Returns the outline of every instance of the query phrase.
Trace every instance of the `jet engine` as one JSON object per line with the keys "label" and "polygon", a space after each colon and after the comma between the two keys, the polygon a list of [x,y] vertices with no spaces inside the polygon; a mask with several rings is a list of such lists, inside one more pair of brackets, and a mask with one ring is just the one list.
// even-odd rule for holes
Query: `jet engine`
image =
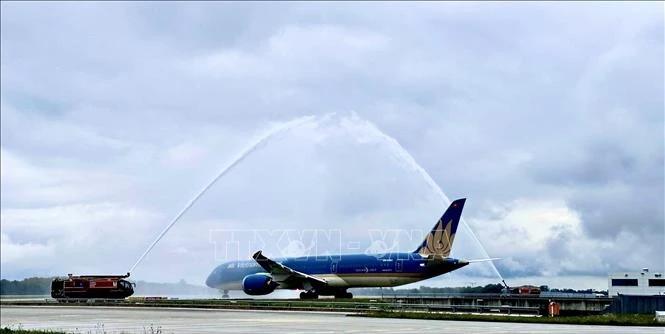
{"label": "jet engine", "polygon": [[242,286],[244,292],[249,295],[264,295],[272,293],[278,285],[278,283],[274,282],[271,276],[267,274],[254,274],[243,277]]}

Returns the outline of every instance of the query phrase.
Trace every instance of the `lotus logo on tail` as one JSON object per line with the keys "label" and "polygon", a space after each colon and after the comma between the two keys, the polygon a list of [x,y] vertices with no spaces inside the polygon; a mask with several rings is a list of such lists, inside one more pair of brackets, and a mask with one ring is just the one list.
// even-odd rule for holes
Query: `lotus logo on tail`
{"label": "lotus logo on tail", "polygon": [[424,245],[420,249],[419,253],[422,255],[427,256],[431,255],[444,257],[448,257],[451,251],[454,238],[451,231],[452,227],[452,220],[450,221],[443,228],[443,221],[440,220],[437,225],[436,229],[428,234]]}
{"label": "lotus logo on tail", "polygon": [[425,239],[420,246],[415,252],[427,257],[431,256],[438,257],[449,257],[451,252],[455,236],[463,208],[465,199],[461,199],[452,203],[443,215],[437,222],[432,230],[427,235]]}

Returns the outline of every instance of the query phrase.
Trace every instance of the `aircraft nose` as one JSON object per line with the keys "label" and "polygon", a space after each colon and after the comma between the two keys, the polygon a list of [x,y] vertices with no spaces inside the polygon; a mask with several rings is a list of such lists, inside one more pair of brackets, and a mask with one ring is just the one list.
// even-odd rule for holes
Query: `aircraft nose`
{"label": "aircraft nose", "polygon": [[219,267],[217,267],[209,274],[205,282],[208,287],[215,288],[218,283],[220,279]]}

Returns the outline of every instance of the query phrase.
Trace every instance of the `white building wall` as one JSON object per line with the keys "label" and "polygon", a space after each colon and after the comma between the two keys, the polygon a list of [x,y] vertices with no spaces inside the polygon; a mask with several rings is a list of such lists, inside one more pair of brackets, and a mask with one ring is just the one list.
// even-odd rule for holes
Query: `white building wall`
{"label": "white building wall", "polygon": [[[608,278],[608,296],[616,296],[617,294],[634,295],[665,295],[665,286],[649,286],[649,280],[652,279],[661,280],[665,279],[665,275],[659,272],[649,272],[647,268],[640,272],[623,272],[611,273]],[[636,279],[638,284],[637,286],[613,286],[612,283],[613,279]]]}

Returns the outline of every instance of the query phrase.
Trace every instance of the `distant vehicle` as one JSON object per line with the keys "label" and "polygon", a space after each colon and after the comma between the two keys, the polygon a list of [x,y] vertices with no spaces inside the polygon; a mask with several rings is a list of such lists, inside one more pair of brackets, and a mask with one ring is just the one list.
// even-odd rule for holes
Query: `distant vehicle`
{"label": "distant vehicle", "polygon": [[512,292],[517,294],[528,295],[538,295],[541,293],[541,289],[539,287],[535,286],[527,285],[523,285],[525,286],[520,286],[512,289]]}
{"label": "distant vehicle", "polygon": [[502,293],[505,294],[509,294],[530,295],[540,295],[541,291],[540,287],[528,285],[522,285],[524,286],[513,287],[509,287],[502,289]]}
{"label": "distant vehicle", "polygon": [[225,298],[229,290],[242,290],[249,295],[267,295],[278,289],[304,290],[300,295],[300,299],[316,299],[320,295],[331,295],[337,298],[352,298],[352,294],[347,292],[347,288],[364,287],[393,287],[432,278],[461,268],[473,262],[490,261],[496,259],[465,260],[449,257],[466,199],[458,199],[451,204],[414,252],[383,254],[347,254],[330,256],[324,259],[315,256],[269,260],[259,249],[253,256],[253,260],[243,261],[232,261],[221,264],[212,271],[206,281],[207,286],[222,290]]}
{"label": "distant vehicle", "polygon": [[91,299],[125,299],[133,294],[135,284],[125,279],[131,274],[127,273],[126,275],[97,275],[75,276],[70,274],[65,278],[55,278],[51,284],[51,297],[61,302],[74,301],[79,301]]}

